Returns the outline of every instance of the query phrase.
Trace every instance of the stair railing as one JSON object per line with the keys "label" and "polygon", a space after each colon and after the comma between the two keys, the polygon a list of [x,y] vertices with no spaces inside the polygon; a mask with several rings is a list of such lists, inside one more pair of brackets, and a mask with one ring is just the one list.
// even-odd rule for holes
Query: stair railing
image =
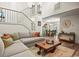
{"label": "stair railing", "polygon": [[35,31],[35,24],[27,15],[20,11],[13,10],[5,8],[0,7],[0,23],[4,23],[9,24],[7,23],[11,24],[9,23],[14,24],[19,24],[24,25],[27,29],[28,30],[31,32],[31,31]]}

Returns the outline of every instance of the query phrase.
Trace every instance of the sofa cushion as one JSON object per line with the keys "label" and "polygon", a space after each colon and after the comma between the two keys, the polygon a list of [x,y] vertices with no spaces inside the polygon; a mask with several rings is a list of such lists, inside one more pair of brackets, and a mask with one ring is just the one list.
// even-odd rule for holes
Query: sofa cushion
{"label": "sofa cushion", "polygon": [[27,32],[29,33],[21,33],[19,32],[20,39],[21,38],[28,38],[32,37],[31,33]]}
{"label": "sofa cushion", "polygon": [[11,56],[24,51],[28,49],[30,49],[23,44],[24,43],[18,42],[20,43],[15,43],[5,49],[4,54],[5,57]]}
{"label": "sofa cushion", "polygon": [[40,40],[44,40],[44,38],[42,37],[33,37],[31,38],[24,38],[20,39],[23,43],[27,44],[33,42],[39,41]]}
{"label": "sofa cushion", "polygon": [[23,43],[19,40],[17,40],[12,43]]}
{"label": "sofa cushion", "polygon": [[36,41],[32,38],[24,38],[20,39],[22,42],[26,44],[27,43],[28,43]]}
{"label": "sofa cushion", "polygon": [[32,37],[33,39],[38,40],[44,40],[46,38],[42,37]]}
{"label": "sofa cushion", "polygon": [[0,39],[0,58],[3,54],[4,50],[4,44],[1,38]]}
{"label": "sofa cushion", "polygon": [[12,56],[10,57],[35,57],[35,55],[29,50],[27,50],[23,52]]}

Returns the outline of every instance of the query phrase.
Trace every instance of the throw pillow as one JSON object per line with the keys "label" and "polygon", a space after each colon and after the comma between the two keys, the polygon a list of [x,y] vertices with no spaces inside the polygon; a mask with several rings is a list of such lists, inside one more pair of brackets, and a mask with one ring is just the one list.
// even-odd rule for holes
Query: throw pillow
{"label": "throw pillow", "polygon": [[15,41],[19,39],[20,39],[19,34],[20,33],[14,33],[12,34],[11,35],[11,36],[13,39]]}
{"label": "throw pillow", "polygon": [[12,38],[8,38],[6,39],[2,38],[4,43],[5,48],[6,48],[15,42],[13,40]]}
{"label": "throw pillow", "polygon": [[2,38],[7,39],[11,37],[10,34],[6,33],[4,34],[3,34]]}
{"label": "throw pillow", "polygon": [[40,36],[40,32],[33,32],[32,35],[34,37],[39,37]]}

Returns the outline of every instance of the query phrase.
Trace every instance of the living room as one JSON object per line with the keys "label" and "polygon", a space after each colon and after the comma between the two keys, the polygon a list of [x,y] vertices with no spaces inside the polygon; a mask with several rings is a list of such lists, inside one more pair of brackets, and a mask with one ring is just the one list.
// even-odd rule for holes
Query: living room
{"label": "living room", "polygon": [[0,2],[0,53],[0,57],[78,57],[79,55],[79,39],[78,41],[79,35],[78,31],[79,23],[78,25],[79,19],[79,2]]}

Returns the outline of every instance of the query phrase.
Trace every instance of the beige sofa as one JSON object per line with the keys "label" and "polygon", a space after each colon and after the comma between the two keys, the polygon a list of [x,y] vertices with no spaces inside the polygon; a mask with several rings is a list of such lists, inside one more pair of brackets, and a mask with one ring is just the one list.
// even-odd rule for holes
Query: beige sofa
{"label": "beige sofa", "polygon": [[6,48],[4,48],[4,44],[1,38],[0,39],[0,57],[34,57],[35,55],[30,51],[28,47],[23,44],[20,40],[14,41],[14,43],[8,47]]}
{"label": "beige sofa", "polygon": [[42,37],[32,37],[31,34],[27,33],[15,33],[11,35],[15,36],[15,39],[18,39],[14,41],[13,44],[6,48],[4,48],[4,44],[1,38],[0,39],[0,57],[31,57],[35,56],[31,51],[29,48],[29,46],[32,46],[37,42],[43,41],[45,39]]}

